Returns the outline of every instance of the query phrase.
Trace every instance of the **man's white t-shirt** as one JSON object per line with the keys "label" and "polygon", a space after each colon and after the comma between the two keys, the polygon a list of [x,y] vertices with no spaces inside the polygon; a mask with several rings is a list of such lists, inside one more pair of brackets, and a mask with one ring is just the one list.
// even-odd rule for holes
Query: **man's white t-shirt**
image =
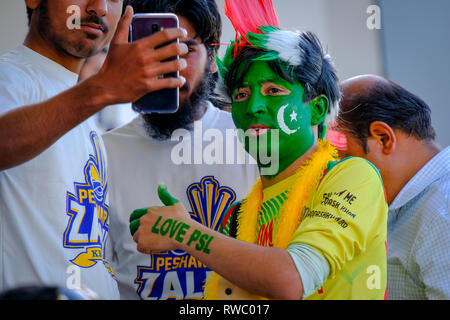
{"label": "man's white t-shirt", "polygon": [[118,279],[121,299],[201,299],[203,295],[203,285],[209,269],[193,257],[182,251],[177,250],[155,255],[146,255],[138,252],[129,230],[129,216],[135,209],[163,205],[157,195],[158,184],[165,183],[170,194],[181,201],[193,219],[218,231],[227,208],[234,202],[244,199],[259,175],[256,162],[251,160],[236,138],[235,126],[229,113],[222,111],[208,103],[207,111],[202,118],[194,123],[192,131],[177,129],[169,140],[161,141],[150,138],[144,129],[142,117],[137,117],[127,125],[102,135],[108,155],[109,186],[111,199],[111,230],[108,242],[108,254],[112,255],[111,263]]}
{"label": "man's white t-shirt", "polygon": [[[102,299],[119,299],[117,284],[112,270],[104,258],[106,240],[109,230],[109,204],[106,156],[101,137],[96,132],[92,120],[87,120],[68,132],[49,148],[33,159],[15,167],[0,172],[0,291],[31,285],[46,286],[56,286],[70,289],[87,288],[95,292]],[[22,45],[0,57],[0,115],[21,106],[42,102],[76,85],[78,76],[51,60]],[[58,123],[48,123],[49,127]]]}

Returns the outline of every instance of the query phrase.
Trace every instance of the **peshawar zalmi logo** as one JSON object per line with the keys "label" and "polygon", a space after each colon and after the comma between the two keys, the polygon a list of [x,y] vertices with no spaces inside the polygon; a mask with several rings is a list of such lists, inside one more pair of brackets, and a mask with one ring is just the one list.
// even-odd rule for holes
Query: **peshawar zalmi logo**
{"label": "peshawar zalmi logo", "polygon": [[68,192],[66,198],[67,202],[66,213],[69,217],[69,221],[65,231],[63,240],[65,248],[80,249],[85,250],[77,255],[70,261],[76,265],[85,268],[93,267],[99,261],[104,263],[110,273],[112,273],[112,269],[106,264],[103,258],[103,245],[106,239],[109,229],[108,220],[109,212],[109,208],[105,201],[107,190],[107,179],[105,161],[100,146],[99,138],[95,132],[91,132],[90,139],[96,154],[90,156],[84,167],[84,173],[85,181],[81,182],[74,182],[74,193]]}
{"label": "peshawar zalmi logo", "polygon": [[202,179],[200,183],[195,183],[190,185],[187,190],[187,196],[193,211],[190,213],[193,219],[212,229],[217,231],[221,224],[225,211],[234,201],[236,197],[235,193],[231,188],[224,186],[220,186],[218,181],[211,176],[207,176]]}
{"label": "peshawar zalmi logo", "polygon": [[[135,280],[138,295],[142,298],[149,299],[201,299],[203,295],[203,285],[209,269],[194,257],[183,251],[177,250],[151,255],[150,260],[150,264],[145,266],[137,266],[137,276]],[[199,181],[188,186],[186,193],[188,199],[192,210],[190,214],[193,219],[215,230],[219,229],[223,217],[226,213],[226,209],[236,200],[236,193],[231,188],[224,186],[220,186],[219,182],[212,176],[206,176]]]}

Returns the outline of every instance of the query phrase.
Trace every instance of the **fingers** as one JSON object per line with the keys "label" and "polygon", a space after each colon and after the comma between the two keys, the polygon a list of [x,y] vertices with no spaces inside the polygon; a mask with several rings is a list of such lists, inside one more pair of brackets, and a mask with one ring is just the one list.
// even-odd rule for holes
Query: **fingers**
{"label": "fingers", "polygon": [[137,251],[138,251],[145,254],[152,254],[153,252],[150,248],[146,248],[145,246],[138,244],[137,245]]}
{"label": "fingers", "polygon": [[153,250],[144,246],[142,246],[138,244],[137,247],[137,251],[138,251],[144,254],[150,254],[148,255],[155,254],[159,254],[163,252],[164,251],[154,250]]}
{"label": "fingers", "polygon": [[[142,57],[140,63],[145,65],[151,63],[157,62],[166,63],[171,63],[175,66],[178,66],[176,71],[184,69],[187,65],[185,59],[176,59],[177,56],[185,56],[188,52],[188,46],[184,43],[180,43],[174,42],[163,46],[159,46],[161,43],[153,41],[149,42],[142,42],[143,39],[133,43],[134,49],[138,51]],[[156,47],[154,43],[159,44]],[[152,37],[156,37],[156,34],[152,36]],[[168,65],[169,67],[172,65]]]}
{"label": "fingers", "polygon": [[140,219],[136,219],[136,220],[131,221],[129,225],[130,233],[133,237],[134,235],[138,229],[140,225]]}
{"label": "fingers", "polygon": [[146,91],[149,92],[160,90],[162,89],[182,87],[183,86],[185,82],[185,78],[181,76],[178,78],[171,78],[173,77],[164,78],[158,79],[160,78],[155,78],[148,81],[147,87]]}
{"label": "fingers", "polygon": [[155,33],[150,36],[141,39],[134,42],[136,43],[143,46],[143,47],[152,49],[162,45],[163,44],[171,42],[180,38],[183,39],[187,37],[187,31],[182,28],[169,28],[162,31]]}
{"label": "fingers", "polygon": [[166,45],[157,49],[155,49],[155,53],[160,61],[163,61],[170,58],[177,56],[182,56],[187,54],[188,52],[188,46],[184,43],[173,43]]}
{"label": "fingers", "polygon": [[148,75],[152,77],[159,77],[160,79],[159,75],[167,74],[172,73],[183,70],[185,68],[186,68],[187,63],[185,59],[180,59],[178,60],[173,60],[165,62],[161,62],[155,63],[149,66],[145,67]]}
{"label": "fingers", "polygon": [[143,209],[138,209],[134,210],[130,216],[129,221],[130,222],[134,220],[139,219],[143,216],[148,213],[148,208],[141,208]]}
{"label": "fingers", "polygon": [[129,219],[129,227],[131,235],[134,237],[134,236],[140,225],[140,221],[142,217],[148,214],[150,210],[157,211],[159,207],[150,207],[152,208],[148,208],[138,209],[134,210]]}
{"label": "fingers", "polygon": [[120,20],[117,26],[115,34],[112,39],[111,42],[113,44],[127,43],[128,41],[129,31],[130,27],[133,17],[134,12],[132,7],[128,5],[125,12],[123,16]]}
{"label": "fingers", "polygon": [[185,59],[178,59],[162,62],[170,53],[166,55],[160,55],[158,51],[163,49],[158,49],[146,55],[138,64],[145,76],[143,84],[146,92],[156,91],[162,89],[182,87],[187,80],[182,76],[180,74],[179,77],[162,77],[162,75],[173,73],[183,70],[187,67],[187,63]]}
{"label": "fingers", "polygon": [[136,248],[138,252],[140,252],[146,254],[152,254],[152,250],[149,248],[140,243],[138,239],[139,239],[139,232],[133,236],[133,239],[137,244]]}
{"label": "fingers", "polygon": [[165,252],[164,250],[152,249],[146,246],[139,241],[140,234],[140,231],[139,231],[134,234],[133,239],[137,244],[136,248],[138,252],[140,252],[144,254],[159,254]]}
{"label": "fingers", "polygon": [[148,213],[148,208],[143,208],[145,209],[140,209],[134,210],[129,219],[130,222],[129,227],[131,235],[134,236],[134,235],[139,227],[140,225],[140,218]]}
{"label": "fingers", "polygon": [[167,206],[171,206],[176,204],[180,201],[171,195],[167,189],[167,186],[164,184],[160,184],[158,187],[158,195],[163,204]]}
{"label": "fingers", "polygon": [[150,36],[128,44],[129,29],[133,18],[133,8],[127,7],[124,15],[119,22],[110,47],[106,60],[97,76],[93,81],[99,81],[102,85],[107,94],[102,95],[108,98],[104,105],[130,102],[134,102],[147,93],[164,89],[181,88],[187,80],[183,77],[164,77],[163,75],[178,72],[186,68],[187,64],[185,59],[178,59],[174,57],[185,55],[188,51],[186,44],[177,42],[177,38],[184,38],[187,34],[186,30],[178,28],[166,29]]}

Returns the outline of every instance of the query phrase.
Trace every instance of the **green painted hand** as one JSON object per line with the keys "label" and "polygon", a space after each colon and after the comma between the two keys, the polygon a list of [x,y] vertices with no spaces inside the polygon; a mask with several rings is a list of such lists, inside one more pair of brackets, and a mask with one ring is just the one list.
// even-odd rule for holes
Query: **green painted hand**
{"label": "green painted hand", "polygon": [[159,198],[165,206],[171,206],[176,204],[180,201],[171,195],[167,189],[167,186],[164,184],[160,184],[158,187],[158,194]]}
{"label": "green painted hand", "polygon": [[144,208],[142,209],[138,209],[134,210],[129,219],[130,222],[129,226],[131,235],[133,236],[139,227],[140,223],[140,218],[148,213],[148,208]]}
{"label": "green painted hand", "polygon": [[[135,232],[136,232],[140,225],[140,218],[148,213],[148,208],[141,208],[143,209],[138,209],[134,210],[129,219],[130,224],[129,225],[131,235],[133,236]],[[176,204],[180,201],[179,200],[175,198],[168,192],[167,187],[165,184],[162,184],[158,185],[158,195],[160,199],[165,206],[171,206]]]}

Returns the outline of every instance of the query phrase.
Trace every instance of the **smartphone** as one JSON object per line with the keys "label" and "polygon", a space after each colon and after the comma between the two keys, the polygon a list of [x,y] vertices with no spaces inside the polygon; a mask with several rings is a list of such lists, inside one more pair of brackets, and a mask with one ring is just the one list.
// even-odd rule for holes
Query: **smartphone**
{"label": "smartphone", "polygon": [[[168,13],[142,13],[138,14],[135,14],[130,28],[130,42],[132,42],[148,36],[168,28],[177,28],[179,25],[178,17],[174,14]],[[132,104],[132,108],[139,113],[173,113],[177,111],[179,106],[179,88],[171,88],[150,92]],[[179,77],[179,72],[175,72],[162,75],[160,77]],[[163,62],[178,59],[178,55],[162,61]],[[178,40],[179,39],[166,43],[156,48],[162,47]]]}

